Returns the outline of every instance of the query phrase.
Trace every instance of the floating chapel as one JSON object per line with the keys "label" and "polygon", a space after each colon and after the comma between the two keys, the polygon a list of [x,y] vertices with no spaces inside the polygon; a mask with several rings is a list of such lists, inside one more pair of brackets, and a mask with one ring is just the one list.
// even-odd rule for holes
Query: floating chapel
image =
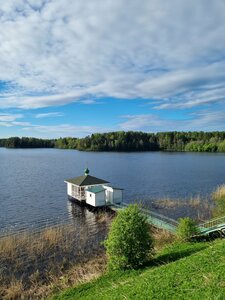
{"label": "floating chapel", "polygon": [[107,206],[115,204],[118,204],[122,202],[123,194],[123,189],[111,186],[108,181],[89,175],[89,170],[90,169],[86,168],[83,175],[75,178],[64,180],[67,185],[67,193],[70,199],[76,200],[90,205],[94,207],[98,207]]}

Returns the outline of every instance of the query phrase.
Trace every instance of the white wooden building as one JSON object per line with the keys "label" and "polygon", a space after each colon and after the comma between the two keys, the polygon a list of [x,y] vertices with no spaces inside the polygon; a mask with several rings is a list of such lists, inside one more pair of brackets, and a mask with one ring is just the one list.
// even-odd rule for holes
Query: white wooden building
{"label": "white wooden building", "polygon": [[70,198],[86,203],[94,207],[98,207],[122,203],[123,193],[123,189],[114,187],[109,185],[109,182],[95,177],[90,175],[89,174],[89,170],[85,168],[85,175],[74,178],[65,180],[65,183],[67,183],[67,193]]}

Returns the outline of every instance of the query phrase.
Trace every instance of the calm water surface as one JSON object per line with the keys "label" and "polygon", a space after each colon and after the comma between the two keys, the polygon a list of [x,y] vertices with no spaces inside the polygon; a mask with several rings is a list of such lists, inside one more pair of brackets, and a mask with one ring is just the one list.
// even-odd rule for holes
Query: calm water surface
{"label": "calm water surface", "polygon": [[67,199],[65,179],[82,175],[84,168],[88,165],[91,175],[107,180],[117,186],[124,188],[124,202],[132,203],[143,199],[150,202],[160,197],[183,198],[199,195],[207,195],[218,185],[225,182],[225,154],[189,153],[173,153],[157,152],[135,153],[108,153],[104,152],[96,153],[71,150],[45,149],[8,149],[0,148],[0,230],[19,227],[28,228],[52,220],[58,220],[72,218],[76,226],[80,226],[85,223],[94,228],[96,226],[95,215],[86,209],[70,203]]}

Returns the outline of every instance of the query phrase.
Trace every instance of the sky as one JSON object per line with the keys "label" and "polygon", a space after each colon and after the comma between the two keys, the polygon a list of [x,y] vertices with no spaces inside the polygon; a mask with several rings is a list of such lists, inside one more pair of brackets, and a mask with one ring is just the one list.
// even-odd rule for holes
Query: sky
{"label": "sky", "polygon": [[225,0],[93,0],[0,0],[0,137],[19,136],[32,136],[44,138],[53,138],[69,136],[81,137],[97,132],[104,132],[122,130],[133,130],[149,132],[172,131],[204,131],[225,130]]}

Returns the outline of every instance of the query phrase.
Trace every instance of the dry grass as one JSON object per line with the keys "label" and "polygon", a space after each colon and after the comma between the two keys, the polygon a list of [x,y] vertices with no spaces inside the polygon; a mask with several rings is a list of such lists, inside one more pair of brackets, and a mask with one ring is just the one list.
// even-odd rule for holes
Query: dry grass
{"label": "dry grass", "polygon": [[[106,208],[106,209],[102,211],[97,211],[99,212],[95,213],[95,220],[99,223],[108,223],[112,221],[115,216],[115,212],[111,210],[108,208]],[[109,213],[106,213],[107,212]]]}
{"label": "dry grass", "polygon": [[76,285],[85,282],[89,281],[100,276],[106,269],[106,257],[103,255],[84,263],[77,264],[68,270],[57,274],[49,273],[48,276],[48,280],[44,283],[40,282],[38,278],[34,273],[31,279],[32,285],[29,289],[25,287],[21,280],[15,280],[10,283],[7,287],[0,289],[1,299],[7,300],[26,299],[45,299],[52,294],[62,290]]}
{"label": "dry grass", "polygon": [[216,200],[221,198],[225,198],[225,184],[218,186],[214,192],[212,194],[213,199]]}
{"label": "dry grass", "polygon": [[[51,228],[46,228],[40,232],[34,233],[29,232],[5,237],[0,239],[0,299],[8,300],[19,299],[43,299],[56,292],[69,287],[74,286],[82,282],[86,282],[103,274],[106,269],[106,256],[101,242],[106,236],[108,226],[112,219],[112,215],[108,220],[106,216],[100,214],[96,217],[100,220],[100,225],[104,229],[98,240],[95,235],[92,240],[86,231],[78,232],[72,225],[62,225]],[[174,236],[166,231],[153,228],[152,232],[155,242],[155,250],[161,249],[164,245],[174,241]]]}
{"label": "dry grass", "polygon": [[158,229],[154,227],[152,230],[152,232],[154,240],[154,245],[155,251],[157,251],[163,248],[164,246],[174,242],[176,238],[176,236],[170,232],[162,229]]}
{"label": "dry grass", "polygon": [[197,197],[192,197],[189,199],[175,199],[167,198],[159,199],[154,201],[154,205],[159,208],[173,208],[187,206],[194,207],[192,208],[198,207],[203,204],[203,199],[199,196],[195,196]]}
{"label": "dry grass", "polygon": [[161,198],[163,199],[158,199],[154,201],[153,205],[157,208],[171,208],[178,207],[180,204],[181,203],[177,200],[172,199],[168,198]]}
{"label": "dry grass", "polygon": [[204,197],[203,199],[200,195],[195,197],[191,197],[188,199],[174,199],[168,198],[158,199],[154,201],[153,200],[152,207],[153,209],[166,210],[171,211],[175,209],[186,214],[189,213],[191,217],[195,219],[196,221],[200,221],[211,218],[212,215],[213,205],[209,197]]}
{"label": "dry grass", "polygon": [[[99,255],[102,256],[104,252],[103,246],[100,244],[105,237],[107,232],[107,224],[100,224],[98,235],[90,234],[88,228],[80,229],[78,232],[73,225],[62,225],[45,229],[40,232],[29,232],[17,234],[6,237],[0,238],[0,299],[43,299],[43,295],[46,295],[56,288],[64,285],[69,286],[80,280],[84,280],[90,277],[96,276],[104,270],[104,257],[98,259]],[[66,275],[70,269],[70,275]],[[104,218],[104,222],[108,221]]]}
{"label": "dry grass", "polygon": [[218,186],[214,192],[212,193],[212,197],[215,203],[215,206],[213,210],[213,216],[216,217],[224,216],[225,214],[225,184]]}

